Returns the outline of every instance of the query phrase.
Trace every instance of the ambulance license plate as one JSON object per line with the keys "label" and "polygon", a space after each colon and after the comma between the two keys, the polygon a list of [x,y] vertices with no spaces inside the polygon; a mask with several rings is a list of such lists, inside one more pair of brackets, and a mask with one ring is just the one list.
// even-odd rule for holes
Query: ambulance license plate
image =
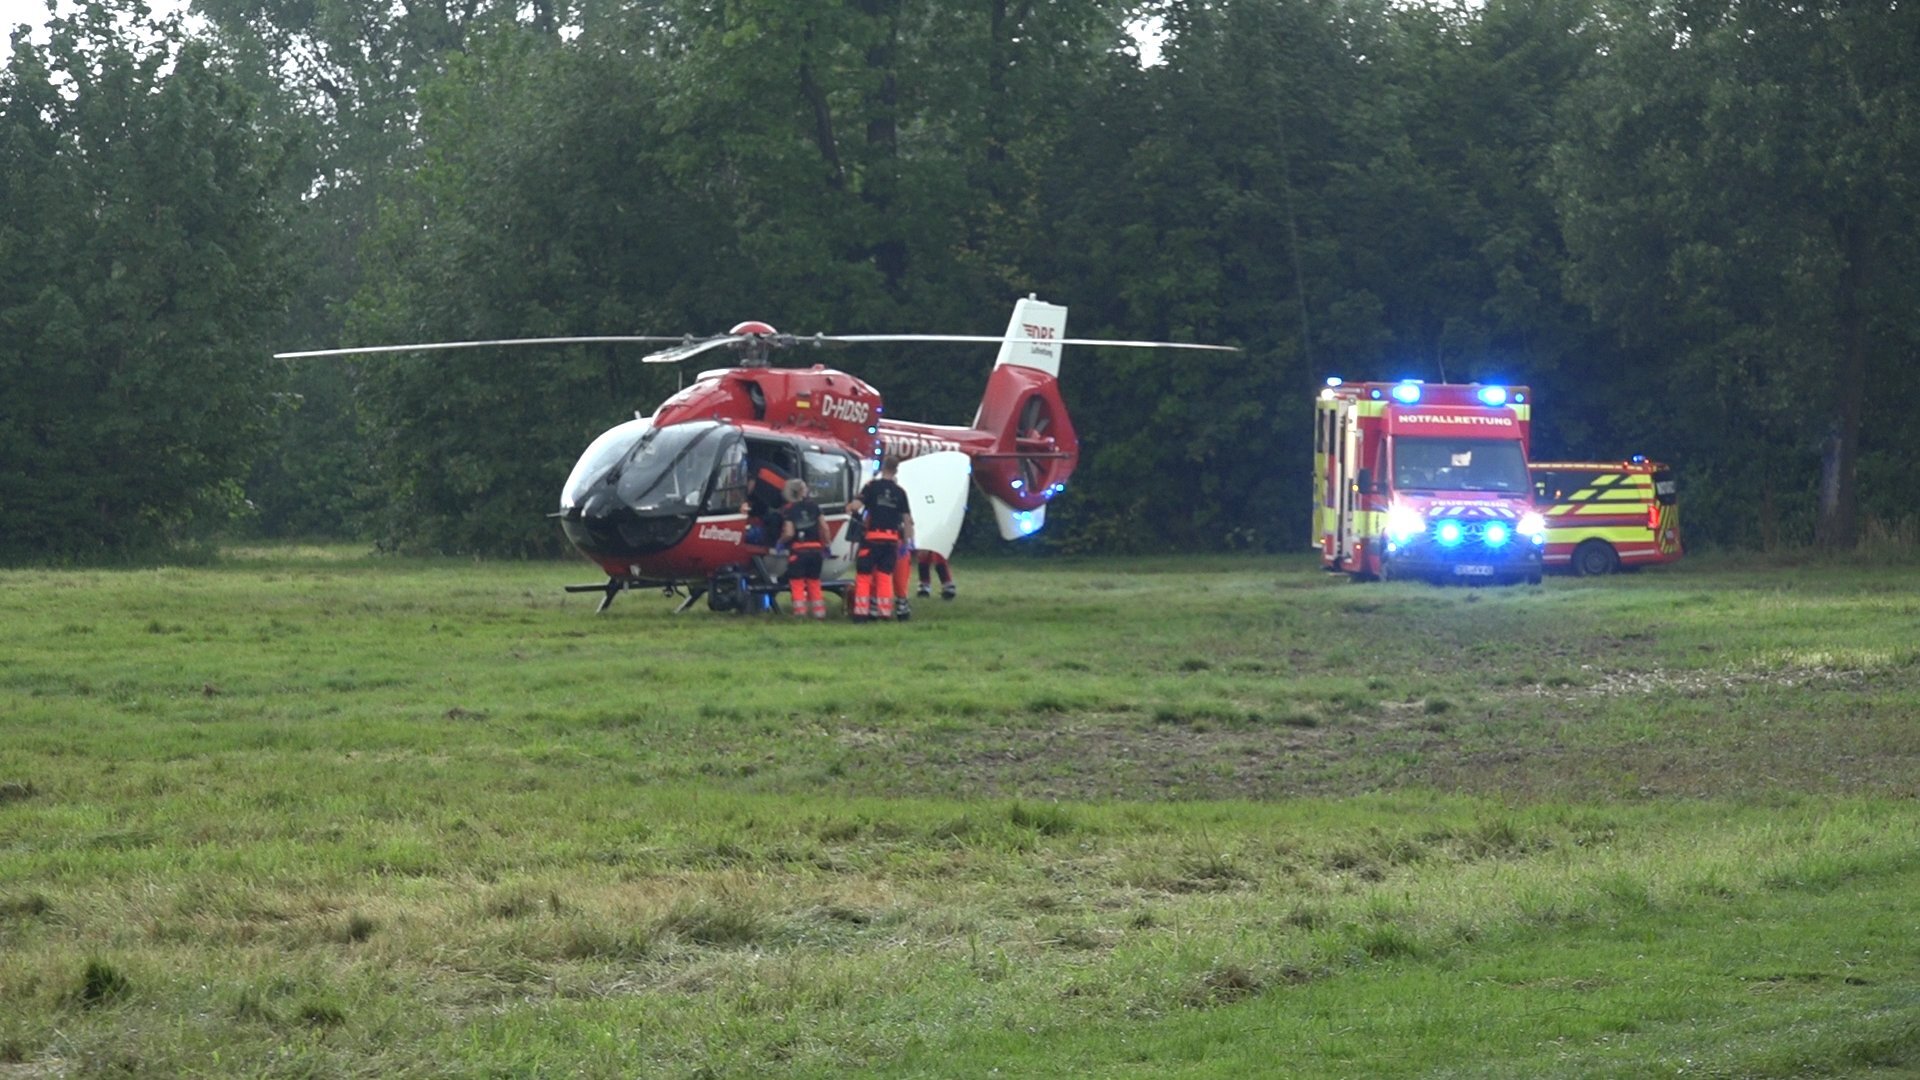
{"label": "ambulance license plate", "polygon": [[1489,565],[1467,564],[1461,564],[1454,567],[1455,576],[1493,576],[1495,568]]}

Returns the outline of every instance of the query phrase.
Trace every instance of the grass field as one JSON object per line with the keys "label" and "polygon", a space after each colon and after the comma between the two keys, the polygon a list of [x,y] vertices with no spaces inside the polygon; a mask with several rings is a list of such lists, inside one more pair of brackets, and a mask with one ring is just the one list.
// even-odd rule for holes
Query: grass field
{"label": "grass field", "polygon": [[1693,560],[1661,572],[1502,590],[1342,584],[1301,558],[960,563],[960,600],[923,602],[905,626],[813,625],[672,609],[666,599],[629,593],[604,615],[558,586],[592,579],[582,565],[369,559],[348,548],[235,549],[210,568],[0,572],[0,1078],[106,1074],[154,1076],[1899,1076],[1920,1073],[1920,568]]}

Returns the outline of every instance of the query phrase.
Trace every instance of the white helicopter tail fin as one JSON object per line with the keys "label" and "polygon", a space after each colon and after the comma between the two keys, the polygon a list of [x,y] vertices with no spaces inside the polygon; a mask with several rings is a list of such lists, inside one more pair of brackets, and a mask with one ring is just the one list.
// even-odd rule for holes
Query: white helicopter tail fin
{"label": "white helicopter tail fin", "polygon": [[963,521],[972,467],[970,457],[958,451],[943,451],[913,458],[898,465],[898,480],[908,493],[913,517],[916,549],[935,552],[944,557],[950,557]]}
{"label": "white helicopter tail fin", "polygon": [[1050,376],[1058,377],[1061,350],[1065,347],[1056,342],[1064,338],[1068,308],[1048,303],[1030,295],[1017,301],[996,360],[996,368],[1010,363],[1039,370]]}

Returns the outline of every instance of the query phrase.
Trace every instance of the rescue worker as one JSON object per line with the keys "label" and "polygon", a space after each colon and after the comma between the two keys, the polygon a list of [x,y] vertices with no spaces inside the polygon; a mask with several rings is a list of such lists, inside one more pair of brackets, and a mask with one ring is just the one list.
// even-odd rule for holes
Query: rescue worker
{"label": "rescue worker", "polygon": [[850,514],[864,522],[865,532],[856,553],[856,573],[853,615],[856,622],[872,619],[891,619],[895,616],[894,589],[902,541],[911,543],[913,525],[907,493],[896,481],[898,460],[890,457],[885,459],[879,476],[866,484],[849,504]]}
{"label": "rescue worker", "polygon": [[782,526],[781,508],[787,500],[784,489],[788,481],[786,473],[770,462],[754,460],[749,462],[748,494],[739,511],[749,517],[745,532],[745,543],[761,546],[772,547],[779,540]]}
{"label": "rescue worker", "polygon": [[809,497],[809,488],[804,480],[794,477],[786,482],[783,492],[787,502],[780,512],[782,523],[780,540],[790,553],[787,574],[795,617],[827,618],[821,580],[825,541],[824,517],[818,503]]}
{"label": "rescue worker", "polygon": [[923,550],[917,553],[918,574],[919,578],[918,596],[925,598],[931,595],[930,582],[930,571],[936,573],[941,583],[941,596],[943,600],[955,599],[956,589],[951,573],[948,559],[933,551]]}

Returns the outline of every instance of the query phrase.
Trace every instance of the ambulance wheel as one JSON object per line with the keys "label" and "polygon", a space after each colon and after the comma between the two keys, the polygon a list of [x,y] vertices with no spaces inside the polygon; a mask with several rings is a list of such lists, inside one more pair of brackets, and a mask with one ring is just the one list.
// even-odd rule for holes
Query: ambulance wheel
{"label": "ambulance wheel", "polygon": [[1542,582],[1542,574],[1535,572],[1527,575],[1526,580],[1526,584],[1539,586]]}
{"label": "ambulance wheel", "polygon": [[1618,570],[1619,562],[1617,554],[1610,544],[1600,540],[1589,540],[1580,544],[1572,554],[1571,565],[1576,574],[1582,576],[1602,576]]}

